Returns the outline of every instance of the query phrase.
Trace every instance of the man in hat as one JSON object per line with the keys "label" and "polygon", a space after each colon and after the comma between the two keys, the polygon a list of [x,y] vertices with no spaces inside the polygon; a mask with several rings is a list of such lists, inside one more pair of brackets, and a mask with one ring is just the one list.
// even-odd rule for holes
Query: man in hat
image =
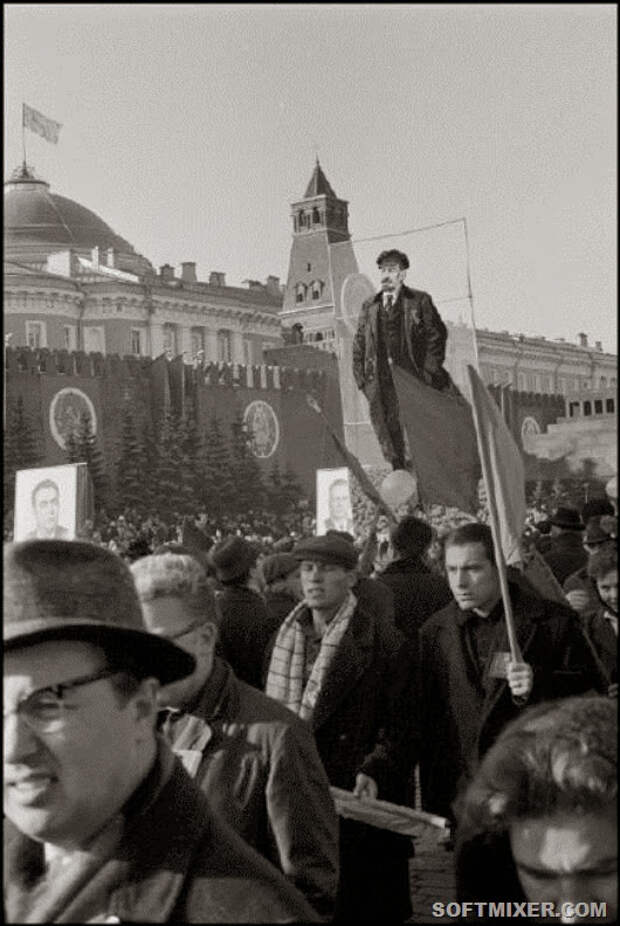
{"label": "man in hat", "polygon": [[338,876],[337,819],[327,780],[310,730],[295,715],[256,689],[238,680],[230,666],[214,654],[219,622],[213,595],[206,586],[205,572],[193,557],[171,553],[146,557],[131,565],[147,628],[165,639],[173,640],[196,659],[195,673],[160,690],[159,703],[170,710],[162,711],[161,728],[213,807],[242,837],[280,869],[306,897],[321,916],[328,917],[333,911]]}
{"label": "man in hat", "polygon": [[594,554],[604,546],[610,544],[617,548],[617,517],[607,514],[602,516],[593,516],[587,521],[583,535],[583,547],[588,557],[585,565],[569,575],[563,584],[563,589],[570,606],[579,613],[583,615],[587,614],[598,609],[599,603],[595,584],[588,574],[589,562]]}
{"label": "man in hat", "polygon": [[[415,730],[411,721],[413,693],[404,694],[413,677],[404,640],[395,627],[355,597],[357,554],[352,544],[339,536],[327,535],[302,540],[293,551],[299,562],[304,601],[285,619],[274,641],[267,675],[266,694],[280,701],[310,725],[331,785],[353,791],[359,798],[377,798],[402,803],[416,745]],[[349,820],[340,820],[340,880],[336,913],[337,922],[399,922],[411,915],[407,860],[411,850],[408,838]]]}
{"label": "man in hat", "polygon": [[508,586],[521,662],[511,658],[491,530],[487,525],[474,522],[455,527],[444,540],[444,566],[454,600],[427,620],[420,631],[420,702],[423,747],[420,764],[423,809],[453,819],[454,801],[474,774],[479,762],[506,723],[518,715],[527,705],[595,690],[599,678],[576,615],[566,606],[530,595],[510,580]]}
{"label": "man in hat", "polygon": [[543,556],[561,586],[569,575],[587,564],[587,554],[583,548],[582,539],[584,524],[577,509],[567,506],[560,506],[552,515],[550,519],[551,529],[551,544]]}
{"label": "man in hat", "polygon": [[382,251],[377,260],[381,277],[381,290],[372,298],[363,303],[353,344],[353,373],[356,384],[368,399],[371,419],[384,455],[395,469],[407,468],[407,452],[399,416],[398,402],[390,368],[395,364],[433,388],[443,391],[456,391],[444,366],[447,330],[429,294],[407,287],[404,282],[409,264],[407,255],[397,250]]}
{"label": "man in hat", "polygon": [[269,625],[271,632],[277,630],[282,622],[299,602],[302,598],[299,570],[299,562],[291,553],[284,552],[272,554],[263,558],[260,564],[263,579],[265,586],[265,602],[269,617]]}
{"label": "man in hat", "polygon": [[156,731],[158,685],[175,683],[195,670],[194,657],[170,641],[147,633],[129,568],[114,554],[86,542],[33,541],[4,547],[4,750],[5,876],[4,917],[7,922],[290,922],[316,918],[308,903],[282,875],[213,814],[206,799]]}
{"label": "man in hat", "polygon": [[220,653],[232,667],[237,677],[261,690],[264,653],[272,631],[269,617],[264,600],[252,586],[260,580],[260,573],[257,564],[258,553],[255,547],[242,537],[230,536],[215,546],[209,555],[209,560],[215,571],[217,579],[223,590],[218,593],[217,601],[221,616],[220,631]]}

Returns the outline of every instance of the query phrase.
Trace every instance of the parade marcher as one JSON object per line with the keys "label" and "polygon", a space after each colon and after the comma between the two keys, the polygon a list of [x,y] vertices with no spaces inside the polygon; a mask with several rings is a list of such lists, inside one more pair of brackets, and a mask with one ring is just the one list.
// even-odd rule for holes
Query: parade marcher
{"label": "parade marcher", "polygon": [[278,629],[282,622],[299,602],[302,598],[299,571],[299,563],[291,553],[275,553],[264,558],[260,563],[260,567],[265,585],[265,602],[269,617],[269,627],[271,632]]}
{"label": "parade marcher", "polygon": [[599,607],[581,616],[583,629],[595,651],[598,658],[597,665],[601,678],[600,693],[617,698],[618,616],[618,558],[615,544],[605,543],[590,558],[588,565],[588,577],[594,586]]}
{"label": "parade marcher", "polygon": [[569,608],[546,599],[531,597],[509,581],[509,589],[522,663],[511,661],[499,580],[490,528],[481,523],[467,523],[450,532],[444,540],[445,569],[454,600],[426,621],[420,632],[421,699],[423,748],[419,759],[423,808],[453,819],[453,801],[471,778],[481,758],[500,732],[526,705],[595,689],[596,672],[576,615]]}
{"label": "parade marcher", "polygon": [[397,627],[418,650],[418,633],[425,620],[448,603],[451,597],[448,585],[442,576],[432,571],[422,558],[433,540],[433,531],[429,524],[410,514],[393,526],[390,531],[391,560],[382,571],[379,581],[390,588],[394,597],[395,621]]}
{"label": "parade marcher", "polygon": [[[295,715],[263,693],[237,679],[229,664],[214,655],[218,621],[214,598],[205,585],[205,573],[192,557],[171,554],[146,557],[131,566],[147,629],[187,650],[196,659],[195,673],[159,691],[160,704],[169,710],[162,712],[161,729],[209,801],[211,807],[251,845],[283,871],[323,918],[333,913],[338,877],[338,823],[326,776],[310,730]],[[210,595],[210,608],[204,608]]]}
{"label": "parade marcher", "polygon": [[[373,797],[402,803],[415,744],[407,686],[412,674],[402,637],[395,628],[358,600],[351,591],[356,581],[357,553],[351,544],[338,536],[319,536],[300,541],[294,552],[301,564],[301,578],[304,600],[285,620],[275,638],[267,675],[266,693],[286,705],[311,726],[331,785],[357,793],[360,798]],[[340,879],[336,917],[337,922],[400,922],[411,915],[407,858],[411,854],[410,839],[350,820],[340,820]]]}
{"label": "parade marcher", "polygon": [[158,685],[175,683],[194,671],[195,661],[185,650],[146,631],[130,571],[119,557],[90,543],[45,540],[5,546],[4,569],[4,811],[5,815],[4,918],[8,923],[91,922],[211,923],[316,921],[313,909],[287,879],[249,846],[211,811],[208,802],[156,730]]}
{"label": "parade marcher", "polygon": [[[459,812],[456,859],[457,891],[460,900],[487,904],[528,902],[548,905],[543,917],[556,917],[559,922],[617,922],[617,717],[615,703],[601,697],[576,698],[537,705],[509,724],[487,754],[467,792]],[[475,921],[498,921],[484,915],[485,906]],[[589,904],[601,905],[596,912]]]}
{"label": "parade marcher", "polygon": [[561,586],[568,576],[585,565],[587,561],[587,554],[582,547],[582,535],[585,528],[577,509],[569,507],[558,507],[550,518],[551,528],[551,543],[548,549],[543,554],[546,561]]}
{"label": "parade marcher", "polygon": [[583,536],[583,546],[588,556],[588,562],[569,576],[563,584],[563,590],[571,607],[582,615],[598,610],[599,600],[597,595],[596,586],[588,574],[588,563],[593,554],[606,544],[617,544],[617,518],[609,515],[591,517],[586,524]]}
{"label": "parade marcher", "polygon": [[231,666],[239,679],[257,688],[262,688],[262,675],[264,654],[271,634],[269,616],[263,599],[251,585],[253,578],[258,570],[257,562],[258,554],[256,548],[242,537],[232,536],[221,541],[209,554],[209,561],[215,569],[217,579],[223,588],[217,599],[221,617],[219,642],[221,654]]}
{"label": "parade marcher", "polygon": [[[394,623],[394,599],[391,590],[374,578],[366,576],[360,573],[361,555],[358,559],[357,578],[352,590],[358,602],[376,615],[381,621]],[[328,530],[325,536],[334,536],[339,537],[350,543],[355,552],[354,537],[347,531]]]}
{"label": "parade marcher", "polygon": [[447,330],[429,294],[405,286],[404,282],[409,264],[407,255],[397,250],[382,251],[377,260],[381,277],[381,291],[362,304],[353,345],[353,376],[358,387],[368,399],[371,419],[385,458],[397,469],[407,468],[407,453],[399,413],[398,401],[391,373],[391,365],[395,364],[433,388],[443,391],[456,390],[444,366]]}

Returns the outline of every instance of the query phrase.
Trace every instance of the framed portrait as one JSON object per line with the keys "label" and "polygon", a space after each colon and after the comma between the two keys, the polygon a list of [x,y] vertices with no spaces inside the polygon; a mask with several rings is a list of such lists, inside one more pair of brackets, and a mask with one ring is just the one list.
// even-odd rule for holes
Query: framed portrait
{"label": "framed portrait", "polygon": [[20,470],[16,471],[14,521],[14,542],[32,539],[76,539],[90,514],[91,500],[90,481],[86,463],[79,463]]}
{"label": "framed portrait", "polygon": [[329,530],[340,530],[355,535],[350,488],[349,470],[345,467],[330,469],[319,469],[316,473],[316,533],[320,535],[324,534]]}

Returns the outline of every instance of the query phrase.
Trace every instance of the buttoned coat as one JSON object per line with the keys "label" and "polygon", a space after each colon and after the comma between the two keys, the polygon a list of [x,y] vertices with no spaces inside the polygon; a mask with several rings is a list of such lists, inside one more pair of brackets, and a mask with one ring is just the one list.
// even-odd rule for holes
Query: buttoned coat
{"label": "buttoned coat", "polygon": [[145,791],[141,786],[138,803],[135,795],[119,838],[103,854],[83,853],[78,871],[70,864],[44,891],[36,879],[43,875],[43,844],[30,840],[7,821],[5,832],[5,922],[96,922],[141,923],[223,923],[314,922],[318,919],[312,908],[286,878],[250,847],[213,813],[204,795],[164,745],[159,750],[164,764],[174,763],[169,775],[150,774]]}
{"label": "buttoned coat", "polygon": [[262,688],[262,671],[265,650],[272,632],[272,624],[263,598],[253,590],[241,585],[231,585],[218,592],[216,597],[220,615],[218,651],[232,667],[237,677],[243,681],[257,688]]}
{"label": "buttoned coat", "polygon": [[[422,740],[420,766],[423,808],[448,817],[453,817],[453,801],[471,779],[480,759],[492,744],[503,727],[524,708],[515,704],[506,679],[489,677],[487,672],[481,681],[469,653],[463,614],[454,601],[426,621],[420,632],[420,703]],[[580,694],[596,688],[597,674],[575,612],[559,604],[527,595],[510,583],[517,637],[524,661],[534,667],[533,689],[527,702],[527,706],[546,700]],[[502,617],[497,623],[491,651],[510,652],[505,622]]]}
{"label": "buttoned coat", "polygon": [[333,912],[338,880],[338,821],[329,786],[311,731],[296,715],[276,701],[237,679],[227,663],[216,659],[211,675],[195,705],[171,726],[171,745],[182,754],[196,760],[194,779],[208,799],[213,809],[251,845],[282,871],[306,897],[321,915],[328,916]]}

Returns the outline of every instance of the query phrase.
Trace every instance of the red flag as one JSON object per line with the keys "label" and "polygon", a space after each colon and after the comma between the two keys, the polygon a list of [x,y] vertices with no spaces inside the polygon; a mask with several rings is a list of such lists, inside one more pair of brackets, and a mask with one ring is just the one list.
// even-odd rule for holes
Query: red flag
{"label": "red flag", "polygon": [[58,141],[61,124],[45,116],[23,102],[23,126],[38,134],[49,142],[56,144]]}
{"label": "red flag", "polygon": [[392,373],[399,404],[401,423],[406,433],[421,500],[426,504],[433,503],[451,506],[475,513],[478,507],[478,483],[481,475],[471,408],[464,398],[439,391],[425,384],[399,367],[393,366]]}
{"label": "red flag", "polygon": [[506,564],[514,564],[522,560],[520,545],[526,517],[525,488],[525,471],[521,454],[500,410],[474,368],[468,364],[468,369],[474,418],[490,514],[493,519],[495,511],[502,552]]}

